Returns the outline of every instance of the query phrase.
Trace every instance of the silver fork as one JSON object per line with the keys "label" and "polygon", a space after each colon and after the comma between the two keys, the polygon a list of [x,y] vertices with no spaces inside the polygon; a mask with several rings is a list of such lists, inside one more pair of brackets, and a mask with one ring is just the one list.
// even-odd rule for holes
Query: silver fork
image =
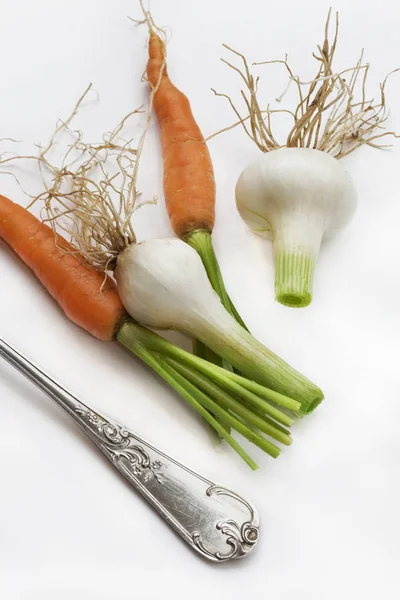
{"label": "silver fork", "polygon": [[174,460],[119,424],[90,408],[0,338],[0,355],[50,397],[71,416],[83,431],[129,482],[188,544],[205,558],[215,562],[220,562],[245,556],[255,547],[259,537],[259,521],[257,512],[253,505],[239,495],[223,487],[216,485]]}

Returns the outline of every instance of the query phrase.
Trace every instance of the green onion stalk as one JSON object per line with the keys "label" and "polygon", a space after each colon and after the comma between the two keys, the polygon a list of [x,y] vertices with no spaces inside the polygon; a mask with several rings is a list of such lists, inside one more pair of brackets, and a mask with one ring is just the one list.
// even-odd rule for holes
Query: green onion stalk
{"label": "green onion stalk", "polygon": [[250,442],[274,458],[278,457],[281,451],[279,444],[287,446],[291,444],[292,440],[289,429],[301,408],[300,402],[205,360],[184,350],[152,331],[140,325],[132,319],[126,319],[118,330],[116,337],[119,343],[137,356],[156,372],[184,398],[203,418],[239,455],[254,470],[258,466],[232,435],[231,430],[235,431]]}

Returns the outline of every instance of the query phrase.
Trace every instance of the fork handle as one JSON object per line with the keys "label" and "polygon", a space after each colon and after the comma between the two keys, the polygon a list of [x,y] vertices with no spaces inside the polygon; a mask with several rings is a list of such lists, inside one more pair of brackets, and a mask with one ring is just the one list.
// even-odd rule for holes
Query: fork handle
{"label": "fork handle", "polygon": [[257,512],[253,505],[239,495],[223,487],[214,484],[168,456],[121,425],[90,408],[0,338],[0,355],[50,397],[69,414],[92,441],[130,483],[189,545],[207,559],[217,562],[244,557],[255,547],[259,536],[259,521]]}

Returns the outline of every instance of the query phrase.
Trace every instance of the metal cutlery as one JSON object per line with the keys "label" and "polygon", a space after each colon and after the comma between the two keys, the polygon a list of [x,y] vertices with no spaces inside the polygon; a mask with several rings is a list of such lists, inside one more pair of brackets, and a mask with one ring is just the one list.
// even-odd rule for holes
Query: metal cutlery
{"label": "metal cutlery", "polygon": [[72,417],[82,430],[130,483],[186,542],[203,557],[215,562],[221,562],[246,556],[254,549],[259,538],[259,521],[257,512],[253,505],[239,495],[202,477],[157,449],[124,427],[86,405],[0,338],[0,355],[50,397]]}

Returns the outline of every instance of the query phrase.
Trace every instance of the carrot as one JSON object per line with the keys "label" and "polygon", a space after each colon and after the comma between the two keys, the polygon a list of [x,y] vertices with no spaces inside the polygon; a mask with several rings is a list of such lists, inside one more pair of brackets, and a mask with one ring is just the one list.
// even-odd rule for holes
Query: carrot
{"label": "carrot", "polygon": [[153,101],[153,107],[159,123],[164,169],[164,192],[167,209],[171,224],[177,236],[183,239],[196,230],[206,230],[211,232],[214,226],[215,214],[215,179],[210,155],[202,134],[193,116],[188,98],[174,86],[168,75],[165,63],[165,44],[155,31],[150,31],[149,58],[147,66],[147,74],[149,82],[153,88],[157,88]]}
{"label": "carrot", "polygon": [[[194,118],[188,98],[172,83],[167,72],[165,43],[155,30],[151,15],[144,11],[150,34],[148,48],[147,77],[153,92],[152,106],[158,120],[164,168],[163,186],[166,205],[171,225],[176,234],[194,248],[200,256],[212,286],[219,296],[224,306],[234,317],[242,327],[247,328],[227,293],[216,255],[213,247],[211,235],[215,220],[215,201],[216,195],[214,173],[210,155],[202,133]],[[196,340],[194,348],[197,355],[218,364],[223,364],[222,360],[202,343]],[[227,363],[226,368],[232,368]]]}
{"label": "carrot", "polygon": [[60,236],[56,239],[52,229],[40,221],[27,210],[0,194],[0,236],[35,274],[66,314],[70,320],[101,340],[112,340],[126,314],[114,283],[108,276],[104,284],[104,272],[97,271],[84,263],[82,257]]}

